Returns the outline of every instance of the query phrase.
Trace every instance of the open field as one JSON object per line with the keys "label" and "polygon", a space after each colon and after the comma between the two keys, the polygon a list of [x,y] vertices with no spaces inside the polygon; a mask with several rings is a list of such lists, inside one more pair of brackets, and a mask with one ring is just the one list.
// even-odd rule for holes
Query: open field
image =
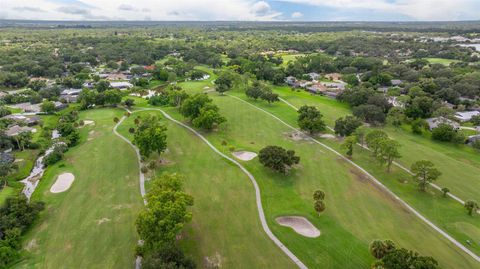
{"label": "open field", "polygon": [[[161,163],[156,171],[157,175],[163,172],[176,172],[185,176],[185,190],[194,197],[193,216],[192,223],[188,224],[186,229],[182,236],[182,246],[186,249],[188,254],[193,256],[198,265],[203,265],[207,257],[211,258],[220,257],[222,266],[226,268],[238,267],[247,268],[290,268],[294,266],[279,248],[271,242],[261,227],[255,202],[254,189],[247,177],[236,167],[216,154],[199,139],[189,131],[167,120],[162,120],[168,127],[167,139],[168,151],[160,156]],[[128,132],[128,128],[132,127],[134,118],[147,114],[161,116],[160,112],[153,111],[133,113],[132,116],[119,126],[118,131],[127,138],[132,139],[132,135]],[[151,158],[156,159],[158,155]]]}
{"label": "open field", "polygon": [[15,189],[11,187],[8,186],[3,188],[0,191],[0,206],[3,205],[6,199],[11,196],[15,193]]}
{"label": "open field", "polygon": [[461,61],[457,60],[441,58],[424,58],[431,64],[440,64],[448,66],[449,65],[452,63],[457,63]]}
{"label": "open field", "polygon": [[299,54],[279,54],[275,56],[280,56],[283,60],[282,66],[286,67],[288,64],[288,62],[293,61],[297,58],[300,57],[305,56],[305,54],[301,53],[297,53]]}
{"label": "open field", "polygon": [[[368,243],[374,238],[390,238],[403,247],[415,249],[425,255],[433,255],[444,265],[452,266],[462,264],[468,267],[475,267],[474,261],[437,234],[411,214],[406,211],[388,196],[377,189],[357,171],[330,153],[307,142],[289,140],[285,136],[290,130],[263,113],[240,101],[227,96],[218,96],[215,92],[211,95],[229,122],[217,132],[206,134],[207,138],[227,154],[231,146],[238,150],[258,151],[264,146],[274,144],[294,149],[301,157],[301,167],[286,179],[265,169],[255,160],[244,164],[256,177],[262,190],[262,197],[267,220],[274,234],[308,266],[313,267],[324,265],[328,268],[338,267],[347,268],[356,268],[369,265],[372,259],[368,252]],[[313,239],[303,238],[290,229],[276,224],[275,218],[284,215],[297,215],[306,217],[323,232],[320,237]],[[327,211],[319,219],[313,211],[311,195],[319,187],[327,193]],[[297,114],[292,110],[286,110],[279,105],[268,105],[258,102],[259,106],[268,107],[286,114]],[[167,110],[177,118],[181,118],[175,110],[171,108]],[[431,244],[438,246],[435,251],[430,248]],[[222,146],[222,141],[226,141],[228,146]],[[354,207],[344,205],[345,201]]]}
{"label": "open field", "polygon": [[[46,202],[46,208],[34,229],[28,233],[25,242],[26,259],[14,268],[132,268],[134,264],[134,249],[138,239],[133,225],[139,210],[143,205],[138,189],[138,169],[134,151],[112,132],[114,116],[120,117],[124,112],[119,109],[96,109],[80,113],[81,119],[95,120],[96,125],[81,128],[81,144],[70,149],[66,154],[64,160],[47,169],[32,199],[40,199]],[[69,191],[56,194],[50,193],[50,188],[60,173],[69,172],[74,174],[76,178]]]}

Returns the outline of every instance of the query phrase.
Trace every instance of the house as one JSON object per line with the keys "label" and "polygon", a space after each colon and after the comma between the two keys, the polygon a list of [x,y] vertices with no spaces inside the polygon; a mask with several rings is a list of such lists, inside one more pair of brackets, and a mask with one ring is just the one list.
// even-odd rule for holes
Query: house
{"label": "house", "polygon": [[330,74],[326,74],[325,77],[326,78],[330,80],[335,81],[341,80],[342,75],[338,73],[328,73]]}
{"label": "house", "polygon": [[476,141],[480,141],[480,134],[475,135],[469,136],[468,135],[467,142],[465,143],[469,144],[472,144],[476,142]]}
{"label": "house", "polygon": [[322,84],[328,88],[340,90],[345,90],[346,84],[341,82],[322,82]]}
{"label": "house", "polygon": [[456,130],[457,130],[461,127],[460,126],[458,123],[441,116],[441,117],[432,118],[426,119],[427,122],[430,130],[431,130],[438,127],[441,124],[445,124],[449,125]]}
{"label": "house", "polygon": [[10,105],[12,107],[20,109],[25,112],[30,113],[37,113],[41,111],[40,104],[32,104],[29,102],[25,103],[21,103]]}
{"label": "house", "polygon": [[318,94],[326,91],[327,89],[327,87],[320,83],[316,83],[311,85],[307,87],[306,86],[306,90],[312,93]]}
{"label": "house", "polygon": [[41,119],[37,116],[34,116],[28,117],[21,115],[15,115],[11,114],[4,117],[2,118],[6,119],[10,119],[18,123],[23,123],[29,126],[31,126],[37,124],[40,120]]}
{"label": "house", "polygon": [[396,79],[392,79],[391,82],[392,86],[398,86],[402,84],[403,82],[402,80]]}
{"label": "house", "polygon": [[71,89],[66,89],[61,92],[61,95],[79,95],[82,91],[82,89],[77,89],[69,88]]}
{"label": "house", "polygon": [[128,82],[119,81],[117,82],[110,82],[110,86],[115,89],[125,90],[130,88],[134,86],[132,84]]}
{"label": "house", "polygon": [[35,133],[37,129],[25,126],[22,127],[18,125],[13,125],[6,130],[5,134],[10,137],[13,137],[18,135],[21,133],[26,132],[30,132]]}
{"label": "house", "polygon": [[285,83],[288,85],[293,86],[296,81],[296,78],[292,76],[289,76],[285,78]]}
{"label": "house", "polygon": [[456,112],[454,116],[457,119],[463,122],[469,121],[474,116],[479,116],[480,114],[480,112],[478,111],[465,111],[463,112]]}
{"label": "house", "polygon": [[319,77],[320,79],[320,74],[313,72],[306,74],[313,80],[318,80]]}
{"label": "house", "polygon": [[55,108],[57,110],[61,110],[69,106],[68,105],[68,104],[57,101],[54,102]]}

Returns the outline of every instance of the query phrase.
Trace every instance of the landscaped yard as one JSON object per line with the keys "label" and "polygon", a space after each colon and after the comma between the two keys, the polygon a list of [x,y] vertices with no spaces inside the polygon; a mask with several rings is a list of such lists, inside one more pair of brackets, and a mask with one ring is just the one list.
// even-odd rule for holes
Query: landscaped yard
{"label": "landscaped yard", "polygon": [[[46,201],[46,207],[37,224],[27,235],[25,241],[26,259],[14,268],[134,268],[134,251],[138,238],[134,225],[138,213],[143,204],[139,191],[138,170],[135,153],[126,143],[113,134],[113,117],[120,117],[124,112],[119,109],[97,109],[79,113],[81,118],[95,121],[95,125],[86,126],[81,129],[81,143],[67,152],[64,160],[48,168],[32,199]],[[75,179],[73,185],[66,192],[54,194],[50,192],[50,188],[55,181],[57,176],[64,172],[74,173]]]}

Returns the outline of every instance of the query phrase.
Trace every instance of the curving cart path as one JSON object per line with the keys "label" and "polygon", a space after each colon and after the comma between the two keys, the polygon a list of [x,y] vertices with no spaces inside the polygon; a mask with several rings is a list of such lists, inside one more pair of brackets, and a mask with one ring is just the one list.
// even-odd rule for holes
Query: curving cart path
{"label": "curving cart path", "polygon": [[[376,178],[363,168],[338,152],[334,149],[310,136],[309,136],[312,140],[314,142],[318,144],[332,152],[361,171],[366,175],[376,184],[393,197],[396,201],[402,205],[424,222],[440,234],[471,257],[478,262],[480,262],[480,257],[466,247],[425,217],[419,212],[385,186]],[[271,113],[244,100],[238,97],[228,94],[224,94],[249,105],[260,111],[261,111],[269,115],[291,129],[298,132],[303,132],[287,123],[278,117]],[[287,103],[291,107],[295,108],[294,106],[285,101],[286,100],[281,99],[282,101]]]}
{"label": "curving cart path", "polygon": [[[164,117],[178,125],[183,127],[190,131],[198,137],[212,149],[216,153],[239,167],[247,176],[251,181],[254,187],[257,207],[258,212],[262,227],[265,232],[274,243],[301,269],[307,269],[308,267],[301,262],[272,232],[269,228],[267,223],[262,204],[260,189],[254,177],[244,166],[234,159],[226,155],[219,150],[202,135],[191,127],[175,119],[161,109],[151,108],[138,108],[140,109],[133,112],[127,109],[128,113],[133,113],[141,111],[158,111],[162,113]],[[124,115],[115,126],[112,132],[133,147],[137,155],[139,167],[141,167],[141,157],[138,148],[134,145],[126,138],[121,135],[117,132],[117,127],[127,118]],[[145,195],[145,175],[139,170],[140,190],[143,199]],[[135,267],[137,269],[141,269],[141,258],[137,256]],[[144,198],[144,202],[146,205],[146,201]]]}

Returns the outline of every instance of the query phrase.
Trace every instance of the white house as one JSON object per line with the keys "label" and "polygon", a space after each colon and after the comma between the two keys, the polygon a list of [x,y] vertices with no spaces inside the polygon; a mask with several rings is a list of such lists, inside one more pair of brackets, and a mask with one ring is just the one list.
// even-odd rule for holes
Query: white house
{"label": "white house", "polygon": [[113,88],[123,90],[128,89],[134,86],[130,83],[128,82],[124,82],[118,81],[120,82],[110,82],[110,86]]}
{"label": "white house", "polygon": [[464,122],[467,121],[471,120],[472,117],[480,115],[480,112],[478,111],[466,111],[462,112],[456,112],[455,114],[455,118],[459,120]]}

